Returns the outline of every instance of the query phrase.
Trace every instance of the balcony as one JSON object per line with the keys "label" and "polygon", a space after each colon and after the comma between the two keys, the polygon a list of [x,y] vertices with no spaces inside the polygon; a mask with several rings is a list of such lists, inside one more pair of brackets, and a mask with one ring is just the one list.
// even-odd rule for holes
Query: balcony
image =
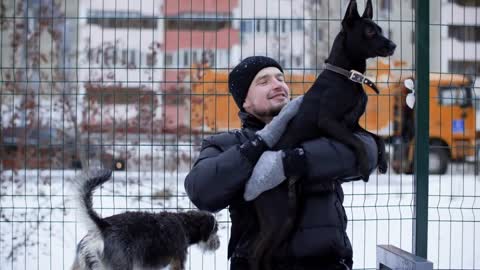
{"label": "balcony", "polygon": [[453,3],[460,6],[469,7],[480,7],[480,1],[476,0],[449,0],[450,3]]}
{"label": "balcony", "polygon": [[174,17],[166,18],[165,22],[165,26],[166,30],[179,31],[185,30],[186,31],[196,31],[194,30],[203,31],[218,31],[222,29],[231,28],[231,20],[225,17],[214,17],[214,15],[211,17],[202,18],[200,17],[192,17],[188,18],[180,17]]}

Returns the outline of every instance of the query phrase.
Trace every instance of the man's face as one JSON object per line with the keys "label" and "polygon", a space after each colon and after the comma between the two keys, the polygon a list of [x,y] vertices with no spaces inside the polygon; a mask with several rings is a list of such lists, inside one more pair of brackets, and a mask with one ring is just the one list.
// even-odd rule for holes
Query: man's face
{"label": "man's face", "polygon": [[245,111],[266,122],[270,121],[274,116],[278,114],[284,105],[289,101],[290,91],[285,82],[283,73],[277,67],[267,67],[258,72],[251,84],[248,91],[247,96],[243,105]]}

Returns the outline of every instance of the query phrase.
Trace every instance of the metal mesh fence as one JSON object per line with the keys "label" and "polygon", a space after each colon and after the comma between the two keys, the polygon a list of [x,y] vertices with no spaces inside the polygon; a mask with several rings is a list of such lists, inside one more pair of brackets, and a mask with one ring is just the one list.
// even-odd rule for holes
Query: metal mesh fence
{"label": "metal mesh fence", "polygon": [[[199,0],[2,0],[0,6],[0,73],[0,269],[68,269],[73,263],[76,245],[88,230],[76,212],[75,178],[83,169],[101,167],[115,169],[113,179],[94,195],[94,206],[103,217],[129,210],[156,211],[181,211],[195,208],[185,193],[183,181],[197,156],[202,139],[215,133],[239,128],[238,109],[228,93],[228,73],[241,59],[253,55],[265,55],[275,58],[284,67],[287,81],[294,97],[307,91],[323,67],[341,23],[348,1],[344,0]],[[479,207],[477,127],[476,118],[478,101],[476,79],[478,71],[477,56],[479,0],[430,0],[430,56],[415,55],[415,42],[424,39],[415,32],[415,0],[373,0],[374,19],[398,46],[392,57],[368,61],[367,75],[375,80],[381,91],[379,95],[366,88],[370,100],[360,125],[386,139],[391,169],[384,175],[373,173],[368,183],[352,182],[344,184],[345,206],[349,220],[347,231],[353,245],[355,269],[376,269],[376,244],[391,244],[411,252],[415,243],[415,209],[414,156],[415,117],[404,101],[408,92],[403,85],[404,79],[415,78],[415,60],[430,61],[429,196],[415,200],[428,200],[428,259],[432,261],[435,269],[479,269]],[[215,214],[220,224],[221,248],[213,254],[204,254],[194,246],[190,250],[186,269],[228,269],[227,248],[231,225],[227,209]],[[359,10],[363,10],[365,0],[359,0]]]}

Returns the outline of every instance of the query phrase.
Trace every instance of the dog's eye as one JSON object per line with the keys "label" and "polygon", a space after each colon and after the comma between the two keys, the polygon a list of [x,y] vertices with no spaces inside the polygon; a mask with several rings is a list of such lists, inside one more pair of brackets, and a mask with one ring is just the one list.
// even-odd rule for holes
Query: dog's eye
{"label": "dog's eye", "polygon": [[368,37],[372,37],[375,36],[376,32],[374,29],[369,27],[369,28],[366,29],[366,34]]}

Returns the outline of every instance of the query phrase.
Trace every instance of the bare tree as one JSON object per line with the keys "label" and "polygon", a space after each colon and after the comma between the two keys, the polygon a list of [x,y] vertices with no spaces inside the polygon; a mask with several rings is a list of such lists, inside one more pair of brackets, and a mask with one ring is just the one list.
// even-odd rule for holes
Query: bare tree
{"label": "bare tree", "polygon": [[[66,146],[53,152],[53,157],[48,157],[51,167],[70,167],[69,161],[76,156],[75,147],[71,147],[76,138],[78,129],[75,105],[75,88],[72,84],[72,73],[69,67],[74,48],[70,41],[66,40],[67,29],[65,18],[65,1],[58,0],[50,1],[28,0],[7,1],[2,0],[0,7],[2,18],[0,25],[3,42],[1,50],[2,64],[0,91],[2,92],[2,99],[0,103],[2,128],[14,130],[12,134],[17,137],[16,142],[18,146],[22,147],[37,136],[37,150],[44,146],[38,141],[42,129],[52,131],[50,141],[55,144]],[[17,160],[26,160],[26,155],[17,150]]]}

